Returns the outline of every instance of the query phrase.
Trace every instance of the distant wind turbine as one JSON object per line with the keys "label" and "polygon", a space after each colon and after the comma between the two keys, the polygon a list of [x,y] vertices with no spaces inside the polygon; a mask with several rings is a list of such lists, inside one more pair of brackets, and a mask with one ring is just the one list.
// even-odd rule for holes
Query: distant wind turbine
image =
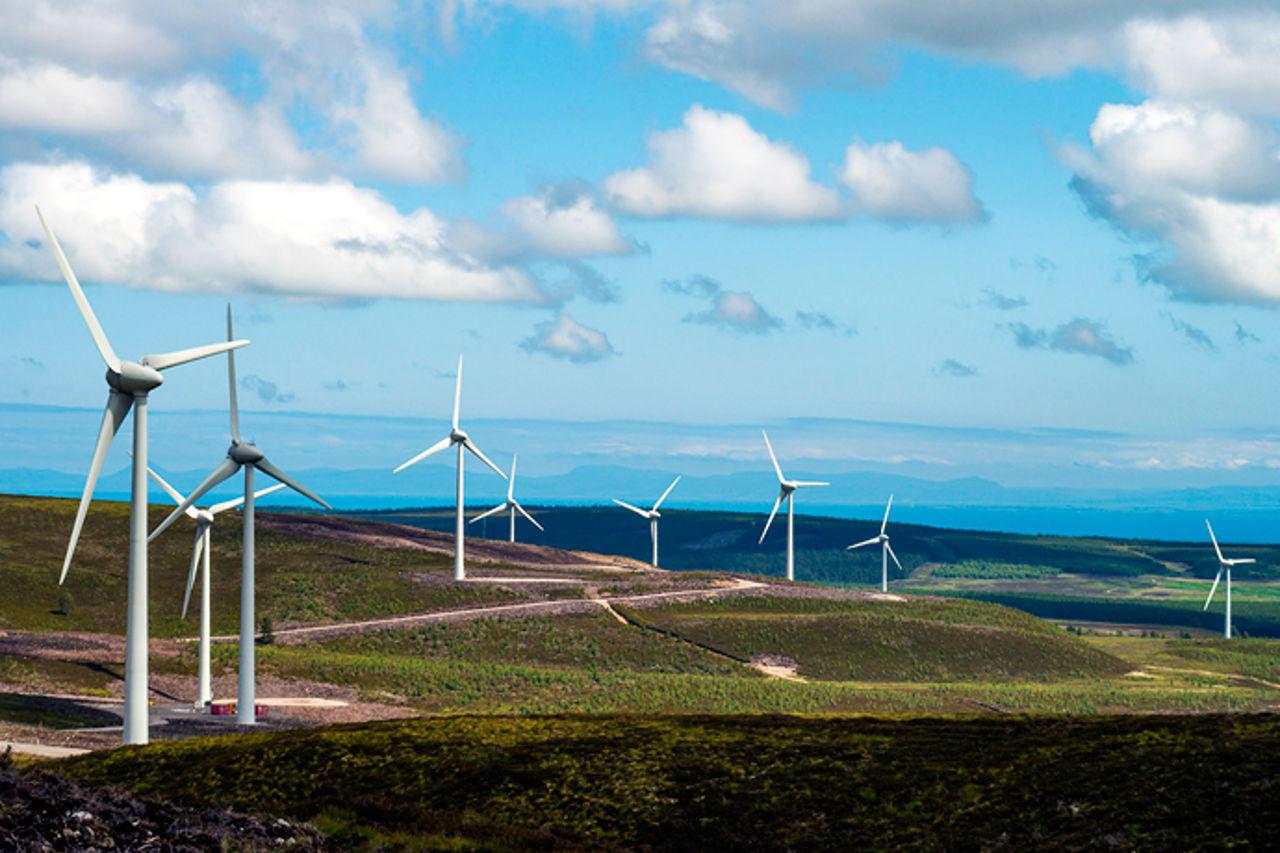
{"label": "distant wind turbine", "polygon": [[134,414],[128,566],[123,737],[124,744],[146,744],[149,739],[148,681],[148,619],[147,510],[148,394],[164,382],[161,371],[247,345],[247,340],[230,341],[156,355],[145,355],[137,362],[121,360],[114,352],[53,232],[37,206],[36,213],[53,254],[106,367],[109,395],[58,583],[65,581],[103,463],[111,442],[132,408]]}
{"label": "distant wind turbine", "polygon": [[787,500],[787,531],[786,576],[787,580],[794,580],[794,493],[798,488],[828,486],[828,482],[806,481],[793,481],[785,478],[779,464],[766,432],[761,431],[780,485],[780,491],[758,543],[762,544],[783,500]]}
{"label": "distant wind turbine", "polygon": [[1230,639],[1232,635],[1231,608],[1231,573],[1232,567],[1236,565],[1252,564],[1257,561],[1252,558],[1246,558],[1228,559],[1224,558],[1211,525],[1206,518],[1206,523],[1219,563],[1219,569],[1205,603],[1203,610],[1206,611],[1225,571],[1225,614],[1224,637]]}
{"label": "distant wind turbine", "polygon": [[533,518],[514,497],[517,457],[513,454],[510,477],[509,475],[507,498],[505,502],[471,519],[469,524],[505,511],[509,511],[509,542],[516,543],[516,519],[517,513],[524,516],[527,520],[540,530],[544,531],[542,525]]}
{"label": "distant wind turbine", "polygon": [[393,473],[398,473],[432,455],[453,446],[457,446],[456,467],[456,505],[454,578],[458,581],[465,580],[464,462],[464,450],[469,451],[506,480],[506,474],[484,455],[459,426],[463,359],[460,354],[457,369],[451,433],[438,442],[395,468]]}
{"label": "distant wind turbine", "polygon": [[[262,472],[327,509],[333,509],[328,503],[270,462],[252,441],[242,440],[239,425],[236,373],[234,355],[228,353],[228,372],[231,444],[226,457],[208,476],[150,535],[149,542],[158,536],[210,490],[243,469],[244,476],[242,569],[237,710],[237,724],[248,725],[256,724],[255,707],[255,503],[254,478],[255,470]],[[229,340],[233,334],[231,305],[227,306],[227,333]]]}
{"label": "distant wind turbine", "polygon": [[649,520],[652,546],[652,564],[655,568],[659,566],[658,549],[658,523],[661,516],[658,510],[660,506],[681,479],[678,475],[655,503],[650,510],[644,510],[632,505],[616,499],[612,499],[614,503],[639,515]]}
{"label": "distant wind turbine", "polygon": [[[234,499],[218,503],[202,509],[189,505],[184,513],[196,522],[194,545],[182,608],[182,619],[186,617],[198,566],[201,568],[201,589],[198,664],[198,684],[196,706],[200,708],[207,707],[212,701],[210,657],[210,563],[211,543],[210,529],[217,515],[223,512],[240,506],[245,498],[241,496]],[[186,499],[157,472],[148,466],[147,473],[180,507]],[[255,492],[254,499],[260,498],[285,488],[283,482]]]}
{"label": "distant wind turbine", "polygon": [[906,572],[890,546],[890,538],[886,532],[887,522],[893,498],[890,494],[886,507],[879,534],[873,538],[848,546],[847,550],[854,550],[865,546],[880,543],[882,547],[882,591],[887,592],[888,567],[888,560],[891,556],[900,571]]}

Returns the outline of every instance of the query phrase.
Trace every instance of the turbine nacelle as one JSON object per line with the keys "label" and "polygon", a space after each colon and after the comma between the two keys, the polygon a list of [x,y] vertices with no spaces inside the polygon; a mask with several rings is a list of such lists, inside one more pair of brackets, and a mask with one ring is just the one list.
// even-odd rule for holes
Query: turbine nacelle
{"label": "turbine nacelle", "polygon": [[252,443],[247,441],[233,441],[228,451],[228,456],[231,460],[239,465],[252,465],[265,458],[265,454]]}
{"label": "turbine nacelle", "polygon": [[164,379],[159,371],[143,363],[128,361],[122,361],[118,370],[110,368],[106,371],[106,382],[112,388],[123,393],[130,394],[146,393],[163,384]]}
{"label": "turbine nacelle", "polygon": [[468,434],[464,430],[454,427],[451,431],[449,435],[450,442],[454,444],[463,443],[465,444],[469,438]]}

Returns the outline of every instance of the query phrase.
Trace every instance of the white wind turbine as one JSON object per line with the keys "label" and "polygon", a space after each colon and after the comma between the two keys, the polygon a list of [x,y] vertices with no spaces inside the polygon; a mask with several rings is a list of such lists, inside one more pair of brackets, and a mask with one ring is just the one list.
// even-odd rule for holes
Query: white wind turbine
{"label": "white wind turbine", "polygon": [[130,409],[134,412],[127,598],[125,692],[123,735],[124,744],[145,744],[149,740],[147,613],[148,591],[147,544],[147,419],[149,393],[163,383],[162,370],[244,346],[248,340],[230,341],[157,355],[146,355],[136,362],[122,360],[115,354],[57,240],[37,206],[36,212],[47,240],[107,369],[106,379],[110,391],[58,584],[65,580],[106,453]]}
{"label": "white wind turbine", "polygon": [[[237,710],[237,724],[248,725],[256,724],[255,707],[255,499],[254,480],[255,470],[262,472],[327,509],[333,509],[330,505],[270,462],[253,442],[242,440],[239,427],[236,375],[234,355],[228,353],[228,369],[231,443],[226,457],[196,489],[150,534],[149,541],[158,536],[210,490],[244,468],[242,569]],[[227,310],[227,332],[229,340],[232,335],[232,312],[229,304]]]}
{"label": "white wind turbine", "polygon": [[658,510],[660,506],[681,479],[679,474],[655,503],[650,510],[644,510],[632,505],[616,499],[612,499],[614,503],[639,515],[649,520],[652,546],[652,565],[658,568],[658,523],[661,516]]}
{"label": "white wind turbine", "polygon": [[1236,565],[1252,564],[1257,561],[1252,558],[1227,559],[1223,556],[1210,523],[1206,518],[1206,523],[1219,563],[1219,569],[1203,608],[1206,612],[1225,571],[1225,618],[1224,637],[1230,639],[1232,635],[1231,610],[1231,568]]}
{"label": "white wind turbine", "polygon": [[[186,618],[198,566],[201,570],[200,625],[199,630],[197,708],[205,708],[212,702],[210,652],[211,615],[210,610],[210,566],[211,540],[210,529],[217,516],[224,511],[238,507],[244,502],[244,496],[215,504],[203,509],[188,505],[184,513],[196,522],[196,529],[193,550],[182,608],[182,619]],[[186,499],[157,472],[148,467],[147,472],[156,483],[181,507]],[[268,488],[257,491],[254,495],[255,500],[285,488],[282,482]]]}
{"label": "white wind turbine", "polygon": [[506,474],[484,455],[459,426],[463,358],[460,354],[457,370],[451,432],[445,438],[393,469],[397,473],[440,451],[456,445],[456,502],[454,578],[458,581],[465,580],[464,464],[464,451],[469,451],[506,480]]}
{"label": "white wind turbine", "polygon": [[516,478],[517,455],[513,454],[511,470],[508,480],[508,487],[507,498],[505,502],[471,519],[469,524],[505,511],[509,511],[509,542],[516,543],[516,519],[517,513],[524,516],[527,520],[540,530],[544,531],[543,526],[532,517],[514,497],[514,486]]}
{"label": "white wind turbine", "polygon": [[888,560],[891,556],[900,571],[906,572],[890,546],[890,538],[885,531],[893,498],[890,494],[879,533],[876,537],[848,546],[846,550],[854,550],[865,546],[880,543],[882,547],[882,591],[887,592]]}
{"label": "white wind turbine", "polygon": [[794,581],[794,493],[798,488],[826,486],[830,483],[813,481],[794,481],[785,479],[766,432],[761,431],[780,485],[780,491],[758,543],[762,544],[769,530],[773,520],[783,500],[787,500],[787,527],[786,578]]}

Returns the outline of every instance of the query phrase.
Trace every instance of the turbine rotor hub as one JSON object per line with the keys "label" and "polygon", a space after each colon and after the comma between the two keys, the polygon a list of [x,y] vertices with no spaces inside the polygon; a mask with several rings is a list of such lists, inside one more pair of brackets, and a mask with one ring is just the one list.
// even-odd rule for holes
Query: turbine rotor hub
{"label": "turbine rotor hub", "polygon": [[459,443],[464,442],[469,438],[466,432],[460,429],[453,429],[450,434],[450,438],[453,443]]}
{"label": "turbine rotor hub", "polygon": [[233,461],[241,465],[251,465],[264,458],[264,454],[254,445],[248,442],[234,442],[228,453],[229,458]]}
{"label": "turbine rotor hub", "polygon": [[130,394],[145,394],[162,384],[164,380],[160,372],[150,367],[135,362],[125,361],[118,372],[109,369],[106,374],[106,380],[109,386],[120,392]]}

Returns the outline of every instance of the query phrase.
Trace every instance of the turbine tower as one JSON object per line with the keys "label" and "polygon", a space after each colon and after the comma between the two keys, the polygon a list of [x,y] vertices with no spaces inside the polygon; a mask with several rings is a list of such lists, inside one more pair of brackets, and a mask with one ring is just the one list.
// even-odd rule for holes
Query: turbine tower
{"label": "turbine tower", "polygon": [[1210,591],[1206,599],[1203,610],[1206,611],[1225,572],[1225,606],[1224,637],[1229,640],[1232,636],[1231,605],[1231,572],[1233,566],[1256,563],[1255,559],[1249,558],[1225,559],[1217,542],[1211,525],[1206,518],[1206,523],[1219,563],[1219,568]]}
{"label": "turbine tower", "polygon": [[125,744],[147,744],[149,737],[148,685],[148,638],[147,497],[147,418],[149,393],[163,383],[162,370],[245,346],[248,340],[230,341],[157,355],[145,355],[137,362],[121,360],[114,352],[53,232],[37,206],[36,212],[51,250],[107,369],[106,379],[110,391],[58,584],[62,584],[66,577],[106,453],[126,416],[133,410],[133,448],[128,569],[123,740]]}
{"label": "turbine tower", "polygon": [[887,592],[888,567],[888,560],[891,556],[900,571],[905,572],[905,570],[893,551],[890,544],[890,538],[885,531],[893,498],[890,494],[879,533],[876,537],[848,546],[846,550],[854,550],[865,546],[880,543],[882,547],[882,591]]}
{"label": "turbine tower", "polygon": [[517,513],[524,516],[527,520],[540,530],[544,531],[542,525],[533,518],[514,497],[514,485],[516,477],[516,470],[517,456],[513,454],[511,470],[508,480],[508,487],[507,498],[505,502],[471,519],[469,524],[505,511],[509,511],[509,542],[516,543],[516,519]]}
{"label": "turbine tower", "polygon": [[649,520],[652,546],[652,564],[656,569],[659,565],[658,556],[658,522],[661,516],[658,510],[660,506],[681,479],[679,474],[655,503],[650,510],[644,510],[632,505],[616,499],[612,499],[614,503],[639,515]]}
{"label": "turbine tower", "polygon": [[[242,440],[239,427],[236,375],[234,355],[228,354],[228,365],[231,443],[226,457],[211,473],[150,535],[149,542],[158,536],[205,494],[243,468],[244,474],[242,566],[237,714],[237,724],[248,725],[255,724],[255,501],[254,478],[255,470],[262,472],[327,509],[333,509],[330,505],[270,462],[253,442]],[[232,338],[232,312],[229,304],[227,310],[227,338]]]}
{"label": "turbine tower", "polygon": [[787,500],[787,530],[786,575],[787,580],[794,580],[794,493],[798,488],[826,486],[830,483],[811,481],[794,481],[786,479],[783,474],[766,432],[761,431],[780,485],[780,492],[774,504],[759,541],[762,544],[783,500]]}
{"label": "turbine tower", "polygon": [[457,369],[451,433],[444,438],[392,470],[397,473],[440,451],[456,445],[456,503],[454,580],[459,581],[465,580],[464,462],[464,450],[472,453],[505,480],[507,476],[481,452],[459,425],[463,359],[460,354]]}
{"label": "turbine tower", "polygon": [[[188,505],[185,514],[197,523],[193,551],[182,609],[182,619],[186,617],[198,566],[201,570],[200,626],[199,630],[197,708],[206,708],[212,701],[210,655],[211,616],[210,611],[210,564],[211,542],[210,529],[217,515],[225,511],[239,506],[245,501],[242,496],[231,500],[218,503],[203,509]],[[147,473],[180,507],[186,499],[157,472],[148,466]],[[281,483],[255,492],[255,500],[286,487]]]}

